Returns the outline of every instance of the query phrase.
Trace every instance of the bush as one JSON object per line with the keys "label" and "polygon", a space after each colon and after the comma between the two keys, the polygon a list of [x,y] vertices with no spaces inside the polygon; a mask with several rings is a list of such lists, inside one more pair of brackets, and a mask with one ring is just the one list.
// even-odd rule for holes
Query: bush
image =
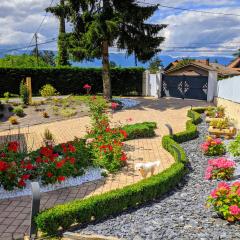
{"label": "bush", "polygon": [[17,116],[22,117],[24,116],[24,111],[22,107],[20,105],[19,107],[15,107],[13,111]]}
{"label": "bush", "polygon": [[155,131],[153,130],[157,128],[157,124],[154,122],[142,122],[144,123],[139,123],[130,125],[126,125],[122,128],[127,132],[127,140],[135,139],[139,138],[143,138],[154,137],[155,135]]}
{"label": "bush", "polygon": [[[55,68],[0,68],[0,95],[8,91],[17,94],[19,93],[19,87],[21,79],[25,79],[27,77],[32,77],[32,90],[35,95],[39,94],[39,89],[46,84],[50,84],[56,88],[60,93],[65,95],[70,94],[85,94],[83,87],[86,82],[92,86],[91,92],[94,94],[102,92],[102,72],[101,68],[89,68],[67,67],[57,67]],[[114,95],[142,95],[142,83],[144,68],[115,68],[110,71],[112,82],[112,90]]]}
{"label": "bush", "polygon": [[236,163],[233,161],[229,160],[225,158],[219,158],[217,159],[210,159],[208,162],[208,166],[205,173],[205,179],[210,180],[214,179],[223,180],[231,180],[234,174]]}
{"label": "bush", "polygon": [[230,222],[236,222],[240,223],[240,183],[239,181],[234,183],[229,184],[225,182],[220,182],[217,187],[217,188],[212,191],[210,196],[208,198],[208,206],[212,206],[217,213],[223,218]]}
{"label": "bush", "polygon": [[13,125],[17,125],[19,123],[16,117],[12,116],[10,117],[9,117],[8,121]]}
{"label": "bush", "polygon": [[205,155],[210,156],[222,156],[226,151],[225,145],[223,144],[222,140],[217,138],[213,138],[209,136],[205,142],[201,145],[201,148]]}
{"label": "bush", "polygon": [[29,103],[29,91],[25,83],[24,82],[23,80],[20,85],[20,89],[19,94],[20,92],[20,97],[22,100],[23,104],[24,104],[28,105]]}
{"label": "bush", "polygon": [[238,134],[238,135],[234,141],[229,144],[228,149],[233,156],[235,157],[240,156],[240,134]]}
{"label": "bush", "polygon": [[[76,109],[68,108],[63,108],[65,109],[61,109],[59,112],[60,115],[67,118],[70,117],[75,116],[77,113]],[[55,109],[55,113],[58,113],[58,110],[57,112],[55,107],[54,111]]]}
{"label": "bush", "polygon": [[41,88],[39,92],[42,97],[48,97],[46,98],[58,95],[57,92],[57,91],[51,84],[47,84],[45,85]]}
{"label": "bush", "polygon": [[[50,235],[55,234],[61,227],[64,231],[73,224],[78,223],[80,224],[89,223],[94,219],[99,220],[121,212],[129,208],[137,207],[139,205],[160,197],[162,195],[174,187],[182,178],[187,173],[183,163],[187,163],[187,157],[182,147],[178,143],[174,141],[173,136],[164,136],[162,140],[163,147],[172,154],[176,161],[172,166],[163,172],[134,184],[126,187],[108,192],[103,194],[90,197],[85,199],[72,201],[68,203],[56,206],[40,213],[36,218],[36,224],[40,230]],[[189,140],[197,136],[197,130],[193,126],[192,119],[187,125],[187,129],[185,133],[186,136],[181,138],[182,139]],[[179,159],[173,147],[174,144],[180,151],[180,157]],[[196,130],[195,134],[190,132]],[[182,135],[184,135],[183,131]]]}

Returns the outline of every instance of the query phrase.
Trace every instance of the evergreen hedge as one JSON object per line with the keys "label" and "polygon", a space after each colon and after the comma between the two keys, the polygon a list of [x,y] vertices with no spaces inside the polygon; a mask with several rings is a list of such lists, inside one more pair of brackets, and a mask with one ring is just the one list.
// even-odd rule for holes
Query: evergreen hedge
{"label": "evergreen hedge", "polygon": [[[0,68],[0,95],[3,95],[6,91],[15,94],[19,94],[19,88],[21,80],[27,77],[32,77],[32,84],[33,94],[38,95],[40,88],[44,85],[48,83],[52,85],[62,94],[84,94],[85,92],[82,86],[87,83],[92,86],[92,93],[102,93],[102,72],[101,68],[90,68],[68,67],[58,67],[54,68]],[[111,71],[112,87],[113,95],[142,95],[142,80],[144,68],[112,68]]]}
{"label": "evergreen hedge", "polygon": [[[172,136],[163,136],[162,143],[163,147],[172,154],[176,161],[170,168],[156,175],[126,187],[108,192],[88,198],[79,200],[75,200],[64,204],[58,205],[42,212],[35,219],[39,230],[40,230],[50,235],[52,234],[56,234],[60,229],[65,230],[74,224],[83,224],[92,222],[94,220],[100,220],[115,214],[118,214],[127,209],[136,207],[147,202],[158,198],[178,184],[187,171],[185,165],[188,161],[185,151],[179,144],[178,142],[187,141],[192,139],[198,136],[197,128],[194,121],[191,119],[186,124],[186,131]],[[180,160],[178,157],[173,147],[173,145],[180,150]]]}

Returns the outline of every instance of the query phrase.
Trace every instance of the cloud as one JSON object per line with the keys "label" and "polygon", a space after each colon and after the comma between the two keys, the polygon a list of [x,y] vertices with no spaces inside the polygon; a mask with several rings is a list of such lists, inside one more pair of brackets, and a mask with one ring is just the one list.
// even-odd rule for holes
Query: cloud
{"label": "cloud", "polygon": [[[159,17],[158,22],[161,23],[167,23],[168,27],[164,30],[163,34],[166,39],[163,45],[163,49],[167,51],[164,52],[173,55],[193,56],[210,55],[232,55],[233,52],[238,49],[240,44],[239,37],[240,26],[239,25],[240,17],[234,16],[218,15],[204,14],[192,12],[183,12],[177,15],[171,15],[164,18]],[[221,11],[238,14],[240,10],[240,7],[224,8]],[[211,11],[218,11],[217,7]]]}

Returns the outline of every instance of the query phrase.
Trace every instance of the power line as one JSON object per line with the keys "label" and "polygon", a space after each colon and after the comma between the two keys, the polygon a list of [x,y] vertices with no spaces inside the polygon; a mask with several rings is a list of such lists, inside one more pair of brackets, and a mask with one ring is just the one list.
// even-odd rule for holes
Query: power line
{"label": "power line", "polygon": [[[48,12],[46,12],[40,24],[34,33],[34,34],[29,44],[28,43],[27,51],[29,49],[31,44],[32,44],[32,42],[34,39],[35,34],[38,33],[42,26],[44,22],[48,15]],[[49,6],[50,8],[55,0],[51,0],[51,2]]]}
{"label": "power line", "polygon": [[[217,12],[208,11],[192,9],[177,7],[161,4],[157,4],[158,7],[173,9],[185,11],[189,11],[201,13],[207,14],[218,15],[235,16],[236,16],[240,17],[240,15],[231,13],[227,13]],[[152,6],[156,6],[156,5],[151,3],[139,1],[136,2],[139,3],[144,4]]]}
{"label": "power line", "polygon": [[[26,46],[17,48],[9,49],[5,50],[1,52],[0,53],[1,54],[9,52],[21,50],[28,49],[29,47],[33,47],[37,45],[35,44],[31,44],[33,45],[28,46],[30,45]],[[52,43],[57,41],[57,38],[53,38],[50,40],[45,42],[39,43],[38,42],[38,46],[43,45],[50,43]]]}

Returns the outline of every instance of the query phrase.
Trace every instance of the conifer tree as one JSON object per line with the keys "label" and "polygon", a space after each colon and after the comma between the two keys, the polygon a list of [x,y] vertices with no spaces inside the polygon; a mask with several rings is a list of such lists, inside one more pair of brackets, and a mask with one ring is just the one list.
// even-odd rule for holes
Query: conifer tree
{"label": "conifer tree", "polygon": [[73,28],[73,30],[68,39],[68,48],[69,52],[75,60],[81,60],[85,59],[90,60],[96,58],[102,58],[102,64],[103,93],[106,98],[111,98],[111,84],[110,75],[109,52],[109,48],[114,47],[125,50],[127,55],[135,54],[138,60],[142,62],[145,62],[152,58],[155,54],[161,51],[160,46],[164,39],[163,37],[159,36],[160,31],[167,26],[163,24],[152,24],[146,22],[154,13],[158,8],[158,5],[152,6],[141,6],[134,0],[66,0],[65,8],[67,9],[67,18]]}

